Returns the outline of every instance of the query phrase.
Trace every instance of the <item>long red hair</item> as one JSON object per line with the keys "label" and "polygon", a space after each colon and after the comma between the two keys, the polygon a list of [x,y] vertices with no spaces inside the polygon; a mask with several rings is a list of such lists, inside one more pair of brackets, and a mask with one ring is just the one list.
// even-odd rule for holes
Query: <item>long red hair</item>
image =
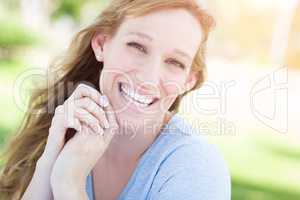
{"label": "long red hair", "polygon": [[[69,88],[68,83],[73,83],[74,87],[78,83],[83,81],[88,82],[98,87],[99,78],[103,65],[100,65],[95,58],[91,45],[91,40],[96,33],[101,32],[107,34],[114,35],[125,16],[141,16],[153,11],[160,9],[183,8],[187,9],[195,15],[201,24],[203,31],[203,38],[192,64],[192,69],[198,72],[198,80],[195,86],[191,91],[196,89],[200,87],[204,81],[206,72],[205,57],[206,42],[210,31],[214,23],[213,18],[193,0],[112,0],[108,6],[104,9],[94,23],[79,32],[72,41],[65,56],[60,60],[51,65],[49,69],[54,74],[59,74],[51,85],[45,85],[44,89],[35,90],[30,99],[28,110],[23,119],[16,133],[12,137],[1,157],[4,163],[1,169],[0,180],[0,199],[20,199],[29,184],[34,172],[36,163],[43,151],[47,140],[50,125],[55,107],[63,103],[75,88]],[[182,97],[190,91],[178,97],[170,109],[170,111],[177,112]]]}

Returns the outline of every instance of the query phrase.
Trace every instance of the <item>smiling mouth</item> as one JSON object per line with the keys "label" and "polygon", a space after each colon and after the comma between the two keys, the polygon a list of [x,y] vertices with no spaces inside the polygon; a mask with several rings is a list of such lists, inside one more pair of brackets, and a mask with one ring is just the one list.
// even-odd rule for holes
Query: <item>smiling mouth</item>
{"label": "smiling mouth", "polygon": [[124,84],[120,82],[119,84],[118,82],[118,87],[119,91],[124,98],[130,102],[131,102],[137,105],[137,106],[144,107],[148,107],[150,106],[159,100],[159,98],[148,95],[143,95],[139,94],[131,88],[128,87]]}

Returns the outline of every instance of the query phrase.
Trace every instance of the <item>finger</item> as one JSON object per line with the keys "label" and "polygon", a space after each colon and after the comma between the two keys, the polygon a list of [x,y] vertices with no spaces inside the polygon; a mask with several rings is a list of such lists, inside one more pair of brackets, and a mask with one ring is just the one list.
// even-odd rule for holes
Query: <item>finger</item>
{"label": "finger", "polygon": [[76,108],[74,112],[74,116],[81,122],[85,123],[90,127],[96,132],[98,132],[100,129],[99,120],[86,110],[82,108]]}
{"label": "finger", "polygon": [[82,128],[80,122],[77,118],[71,117],[73,118],[69,118],[67,119],[67,123],[66,127],[68,128],[72,128],[76,130],[78,132],[80,132]]}
{"label": "finger", "polygon": [[105,107],[107,107],[109,102],[108,101],[107,97],[105,95],[101,95],[100,100],[100,106]]}
{"label": "finger", "polygon": [[87,124],[84,122],[82,122],[82,127],[81,132],[78,133],[82,134],[85,135],[85,136],[89,134],[89,132],[90,128],[89,128],[88,124]]}
{"label": "finger", "polygon": [[97,131],[96,131],[88,126],[87,125],[88,129],[88,133],[95,136],[101,136],[101,138],[104,134],[104,129],[99,126],[98,127]]}
{"label": "finger", "polygon": [[84,108],[85,109],[96,117],[99,121],[101,126],[105,128],[109,128],[109,123],[105,113],[103,109],[90,98],[88,97],[84,97],[80,99],[75,101],[75,105],[78,107]]}
{"label": "finger", "polygon": [[95,101],[96,103],[100,105],[100,98],[101,94],[94,88],[88,85],[84,84],[79,84],[72,94],[71,97],[71,99],[79,99],[83,97],[89,97]]}
{"label": "finger", "polygon": [[103,107],[107,117],[109,123],[112,124],[117,125],[117,122],[114,110],[112,107],[108,98],[106,95],[102,95],[101,98],[101,104]]}
{"label": "finger", "polygon": [[87,124],[84,122],[83,121],[82,126],[85,127],[85,134],[88,134],[98,136],[98,135],[103,136],[104,132],[103,128],[102,128],[99,126],[95,127],[97,128],[97,131],[94,130],[96,129],[91,128],[91,126]]}
{"label": "finger", "polygon": [[[55,114],[52,122],[57,119],[58,120],[65,122],[64,125],[64,129],[72,128],[76,130],[77,131],[81,131],[81,125],[78,119],[75,118],[71,115],[66,115],[65,110],[66,112],[66,107],[62,105],[59,105],[55,110]],[[60,118],[60,116],[58,119],[58,115],[62,115],[64,117]],[[64,119],[65,117],[65,121]]]}
{"label": "finger", "polygon": [[107,139],[110,140],[119,128],[119,124],[118,124],[115,112],[107,96],[106,95],[102,95],[102,101],[104,101],[102,105],[105,105],[104,110],[106,114],[106,116],[110,125],[110,127],[108,132],[109,133],[104,135],[104,139],[107,140]]}

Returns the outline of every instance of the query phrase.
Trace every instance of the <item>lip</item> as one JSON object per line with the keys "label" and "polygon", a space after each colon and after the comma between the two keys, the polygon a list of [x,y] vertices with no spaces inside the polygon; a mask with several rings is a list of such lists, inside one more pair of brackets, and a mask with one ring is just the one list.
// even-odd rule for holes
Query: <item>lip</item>
{"label": "lip", "polygon": [[[154,96],[154,100],[148,105],[144,107],[143,106],[137,106],[140,108],[147,109],[157,102],[159,99],[157,96],[158,95],[152,95],[143,93],[139,93],[139,94],[144,95]],[[126,103],[128,103],[128,99],[125,97],[124,97],[122,93],[123,93],[121,89],[121,84],[122,86],[123,82],[119,82],[118,85],[118,91],[120,95],[121,97],[122,95],[122,99],[126,101]],[[135,103],[132,103],[132,102],[129,104],[134,104],[136,107]],[[134,90],[136,91],[135,88]],[[133,101],[135,100],[130,100]],[[129,96],[128,98],[130,98]]]}

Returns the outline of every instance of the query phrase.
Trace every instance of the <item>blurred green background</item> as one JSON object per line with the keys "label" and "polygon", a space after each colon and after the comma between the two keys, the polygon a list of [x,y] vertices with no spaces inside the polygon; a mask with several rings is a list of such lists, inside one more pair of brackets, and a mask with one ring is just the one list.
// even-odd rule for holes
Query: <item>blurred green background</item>
{"label": "blurred green background", "polygon": [[[224,0],[207,1],[208,7],[216,19],[217,25],[210,38],[207,58],[208,70],[208,81],[202,88],[185,98],[180,110],[181,114],[211,142],[218,146],[229,166],[232,177],[232,199],[239,200],[243,199],[264,200],[295,200],[300,199],[300,166],[299,103],[300,59],[300,2],[296,0]],[[1,0],[0,5],[0,88],[1,94],[0,103],[2,110],[0,121],[0,152],[17,126],[24,112],[26,101],[31,90],[41,77],[36,75],[34,80],[27,80],[27,73],[35,74],[46,69],[55,56],[60,56],[66,48],[72,37],[75,33],[94,19],[108,2],[103,0]],[[265,86],[261,86],[266,79]]]}

